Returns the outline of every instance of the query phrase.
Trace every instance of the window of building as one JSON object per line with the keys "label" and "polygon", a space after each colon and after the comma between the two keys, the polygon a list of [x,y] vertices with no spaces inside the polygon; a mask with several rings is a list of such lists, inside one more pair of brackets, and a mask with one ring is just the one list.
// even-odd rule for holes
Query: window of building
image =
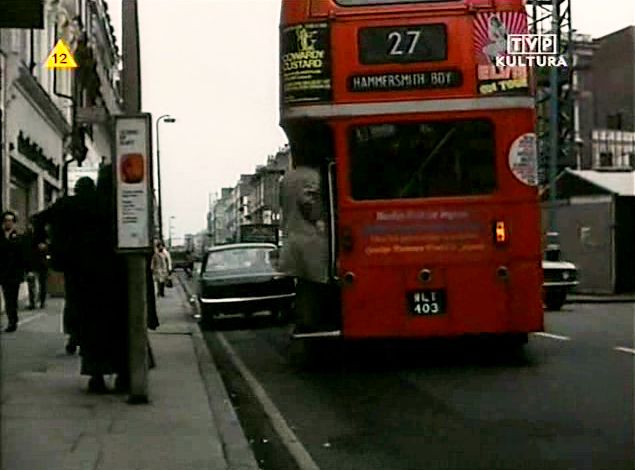
{"label": "window of building", "polygon": [[613,155],[609,152],[602,152],[600,153],[599,166],[602,167],[608,167],[612,166]]}

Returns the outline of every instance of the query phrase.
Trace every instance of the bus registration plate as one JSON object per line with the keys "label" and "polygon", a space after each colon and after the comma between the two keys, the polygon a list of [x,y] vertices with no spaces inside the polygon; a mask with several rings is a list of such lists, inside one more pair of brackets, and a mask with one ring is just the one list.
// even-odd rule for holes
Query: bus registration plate
{"label": "bus registration plate", "polygon": [[416,315],[434,315],[446,313],[446,299],[445,290],[420,290],[416,291],[407,292],[407,299],[410,313]]}

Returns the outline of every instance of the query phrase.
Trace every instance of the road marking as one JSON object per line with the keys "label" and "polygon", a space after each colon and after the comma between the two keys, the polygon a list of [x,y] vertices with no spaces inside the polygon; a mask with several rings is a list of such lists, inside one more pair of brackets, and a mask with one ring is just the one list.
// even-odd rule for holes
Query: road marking
{"label": "road marking", "polygon": [[295,434],[291,429],[282,415],[275,405],[271,400],[262,386],[245,365],[222,333],[216,333],[216,336],[228,354],[233,364],[239,371],[242,376],[248,384],[263,407],[273,427],[292,456],[301,470],[320,470],[318,466]]}
{"label": "road marking", "polygon": [[635,354],[635,349],[623,347],[615,347],[614,350],[628,353],[633,354]]}
{"label": "road marking", "polygon": [[531,334],[534,334],[532,335],[540,336],[548,338],[561,340],[566,341],[568,341],[572,339],[570,337],[553,334],[548,333],[544,332],[536,332]]}

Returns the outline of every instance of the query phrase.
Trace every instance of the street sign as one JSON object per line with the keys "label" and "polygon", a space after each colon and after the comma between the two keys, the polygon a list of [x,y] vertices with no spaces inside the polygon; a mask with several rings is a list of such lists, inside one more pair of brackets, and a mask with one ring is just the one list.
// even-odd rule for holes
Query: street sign
{"label": "street sign", "polygon": [[54,69],[58,68],[63,69],[73,69],[78,67],[78,66],[70,50],[63,40],[61,38],[55,46],[47,58],[44,66],[49,69]]}
{"label": "street sign", "polygon": [[117,217],[117,250],[121,252],[146,252],[151,250],[152,244],[152,164],[151,131],[151,115],[147,113],[116,116],[115,127],[115,159],[113,166],[116,197]]}
{"label": "street sign", "polygon": [[108,115],[107,110],[103,107],[94,106],[92,107],[77,107],[76,112],[75,118],[78,123],[93,124],[97,124],[106,123],[108,120]]}

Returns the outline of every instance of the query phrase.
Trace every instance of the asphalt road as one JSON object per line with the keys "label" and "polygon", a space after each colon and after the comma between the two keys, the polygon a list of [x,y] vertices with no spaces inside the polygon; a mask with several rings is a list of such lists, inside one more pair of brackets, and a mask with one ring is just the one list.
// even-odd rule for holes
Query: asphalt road
{"label": "asphalt road", "polygon": [[[224,377],[244,428],[263,469],[289,470],[297,468],[282,442],[290,438],[275,430],[266,412],[277,414],[321,470],[520,469],[634,469],[634,345],[633,304],[567,304],[562,312],[546,313],[546,335],[533,335],[522,354],[506,354],[480,343],[403,344],[397,343],[376,343],[341,347],[336,341],[321,345],[319,366],[308,367],[297,362],[297,344],[290,345],[286,327],[273,327],[264,319],[254,319],[249,323],[229,319],[218,331],[204,334]],[[254,382],[272,403],[263,407],[261,393],[254,393]],[[242,374],[236,366],[236,358],[244,365]],[[244,369],[253,379],[245,380]]]}

